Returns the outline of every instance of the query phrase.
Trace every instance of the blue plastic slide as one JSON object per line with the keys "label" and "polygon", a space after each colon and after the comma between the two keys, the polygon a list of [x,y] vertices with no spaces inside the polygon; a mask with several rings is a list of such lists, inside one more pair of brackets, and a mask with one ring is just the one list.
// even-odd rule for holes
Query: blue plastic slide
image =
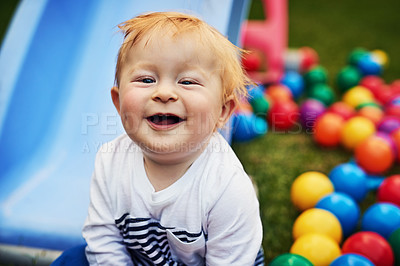
{"label": "blue plastic slide", "polygon": [[116,1],[104,0],[24,0],[18,7],[1,48],[0,69],[0,244],[62,250],[83,243],[81,229],[87,214],[89,199],[89,186],[96,153],[100,146],[123,132],[118,115],[114,109],[110,96],[110,89],[113,85],[117,51],[123,39],[116,25],[140,13],[151,11],[174,10],[188,12],[199,16],[225,34],[234,43],[238,42],[241,22],[247,14],[248,0],[120,0]]}

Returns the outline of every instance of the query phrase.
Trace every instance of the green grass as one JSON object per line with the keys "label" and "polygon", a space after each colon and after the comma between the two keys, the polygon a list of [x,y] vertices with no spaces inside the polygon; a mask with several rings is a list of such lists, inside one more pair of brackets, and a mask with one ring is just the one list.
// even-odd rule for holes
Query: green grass
{"label": "green grass", "polygon": [[[390,0],[378,2],[373,0],[358,1],[354,0],[323,1],[317,0],[290,0],[289,4],[289,48],[296,48],[307,46],[314,48],[320,56],[320,64],[327,69],[329,77],[329,84],[336,89],[335,78],[340,69],[345,66],[348,54],[356,47],[362,47],[369,50],[382,49],[388,54],[390,60],[388,68],[384,70],[383,78],[388,82],[400,78],[400,24],[398,20],[398,13],[400,9],[400,0]],[[352,157],[352,153],[347,151],[340,147],[333,149],[322,149],[314,143],[311,136],[303,132],[287,134],[273,132],[269,132],[264,136],[247,143],[234,143],[233,147],[248,173],[253,177],[258,186],[261,212],[264,229],[264,238],[263,243],[266,261],[270,262],[273,258],[283,253],[288,252],[293,242],[291,233],[293,223],[299,213],[292,205],[290,201],[290,187],[294,179],[300,174],[306,171],[318,171],[328,174],[334,166],[347,161]],[[253,0],[250,16],[251,19],[263,19],[260,0]],[[365,210],[375,199],[375,192],[370,192],[367,198],[361,205],[361,209]],[[388,174],[400,172],[400,166],[396,165]]]}

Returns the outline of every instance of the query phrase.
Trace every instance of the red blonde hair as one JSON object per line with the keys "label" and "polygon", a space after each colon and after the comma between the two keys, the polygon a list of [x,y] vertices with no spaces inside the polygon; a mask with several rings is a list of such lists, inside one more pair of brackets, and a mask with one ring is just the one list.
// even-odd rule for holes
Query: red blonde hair
{"label": "red blonde hair", "polygon": [[118,88],[121,70],[125,61],[129,49],[140,41],[145,37],[147,38],[146,43],[150,41],[152,37],[156,36],[172,30],[172,37],[185,33],[194,33],[199,39],[194,41],[199,41],[204,45],[208,46],[210,53],[214,53],[216,61],[219,66],[223,89],[223,101],[228,97],[233,96],[236,102],[242,97],[247,97],[247,91],[246,86],[252,83],[246,74],[241,64],[241,56],[245,51],[236,46],[214,28],[198,18],[193,16],[177,12],[156,12],[137,16],[118,25],[119,29],[124,33],[124,40],[119,50],[116,67],[115,80],[116,85]]}

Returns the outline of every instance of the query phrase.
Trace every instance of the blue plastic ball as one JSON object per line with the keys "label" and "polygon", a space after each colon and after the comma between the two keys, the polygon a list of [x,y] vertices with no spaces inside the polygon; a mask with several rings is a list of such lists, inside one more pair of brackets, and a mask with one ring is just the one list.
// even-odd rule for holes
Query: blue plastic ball
{"label": "blue plastic ball", "polygon": [[342,255],[334,260],[330,265],[331,266],[374,266],[374,265],[370,260],[363,256],[356,254],[348,253],[350,254],[346,254]]}
{"label": "blue plastic ball", "polygon": [[267,122],[263,119],[251,113],[250,114],[244,113],[238,113],[234,118],[233,123],[233,127],[232,131],[233,133],[232,137],[234,141],[242,142],[251,140],[266,133],[268,128]]}
{"label": "blue plastic ball", "polygon": [[303,93],[304,89],[304,81],[302,75],[295,71],[287,71],[284,75],[281,80],[281,83],[285,85],[289,88],[293,95],[294,99],[298,99]]}
{"label": "blue plastic ball", "polygon": [[348,236],[354,232],[357,226],[360,215],[360,209],[356,202],[355,202],[353,198],[346,194],[339,192],[334,192],[327,195],[318,201],[315,207],[327,210],[334,214],[337,217],[341,224],[344,237]]}
{"label": "blue plastic ball", "polygon": [[400,208],[393,204],[389,203],[375,203],[366,210],[363,216],[361,224],[361,229],[364,231],[371,231],[375,232],[379,234],[385,238],[388,239],[393,232],[400,227]]}
{"label": "blue plastic ball", "polygon": [[330,172],[329,176],[334,186],[336,192],[342,192],[350,196],[357,202],[361,202],[365,197],[368,191],[367,182],[367,177],[365,172],[358,166],[351,163],[345,163],[337,166]]}
{"label": "blue plastic ball", "polygon": [[382,66],[374,59],[372,55],[368,54],[362,56],[359,61],[358,63],[358,67],[363,75],[365,76],[368,75],[380,75],[382,71]]}
{"label": "blue plastic ball", "polygon": [[249,96],[248,98],[250,102],[254,99],[261,98],[259,97],[264,97],[264,86],[260,85],[256,86],[248,86],[247,89]]}

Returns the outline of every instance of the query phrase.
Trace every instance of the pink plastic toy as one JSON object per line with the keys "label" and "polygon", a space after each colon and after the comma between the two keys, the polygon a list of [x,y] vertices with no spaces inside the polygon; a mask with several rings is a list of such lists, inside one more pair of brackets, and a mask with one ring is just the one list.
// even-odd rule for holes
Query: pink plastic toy
{"label": "pink plastic toy", "polygon": [[242,44],[245,49],[253,49],[261,51],[265,57],[265,61],[267,65],[267,71],[263,72],[249,71],[248,74],[254,81],[262,83],[278,82],[283,74],[284,68],[284,54],[287,48],[287,30],[288,26],[287,11],[287,0],[263,0],[264,13],[267,20],[263,21],[248,21],[243,24],[242,31]]}

